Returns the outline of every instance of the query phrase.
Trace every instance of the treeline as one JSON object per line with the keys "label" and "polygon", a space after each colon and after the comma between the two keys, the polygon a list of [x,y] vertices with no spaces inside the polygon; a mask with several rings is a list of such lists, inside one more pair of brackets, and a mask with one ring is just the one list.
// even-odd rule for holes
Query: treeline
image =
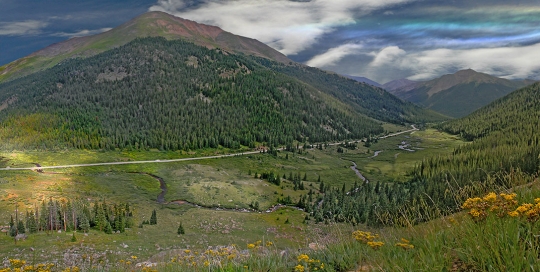
{"label": "treeline", "polygon": [[[391,117],[409,114],[400,110],[403,103],[397,100],[387,105],[393,98],[381,90],[364,87],[355,91],[366,93],[358,102],[367,110],[359,110],[359,104],[354,110],[323,93],[323,79],[315,79],[314,86],[304,83],[311,77],[303,77],[303,81],[260,65],[255,58],[239,55],[225,54],[220,49],[211,50],[182,40],[168,41],[162,38],[145,38],[136,40],[126,45],[89,58],[67,60],[50,69],[0,85],[0,101],[10,101],[8,107],[0,112],[0,126],[1,148],[27,148],[50,149],[56,148],[113,149],[134,149],[189,150],[222,146],[227,148],[254,147],[260,142],[270,146],[289,144],[295,141],[325,142],[361,138],[383,133],[380,124],[358,113],[363,113],[389,121],[400,122],[404,119]],[[348,80],[317,72],[313,74],[333,79],[326,84],[334,84]],[[335,97],[348,101],[347,94]],[[372,108],[380,114],[370,114]],[[348,81],[344,86],[353,85]]]}
{"label": "treeline", "polygon": [[57,231],[81,231],[86,232],[92,228],[110,234],[114,232],[124,232],[126,228],[133,228],[133,212],[129,204],[109,204],[104,201],[100,203],[96,201],[92,204],[85,200],[79,199],[75,200],[59,199],[55,199],[51,198],[47,201],[43,200],[41,205],[36,205],[35,210],[27,210],[25,218],[11,217],[10,226],[10,234],[13,236],[24,233],[48,232]]}

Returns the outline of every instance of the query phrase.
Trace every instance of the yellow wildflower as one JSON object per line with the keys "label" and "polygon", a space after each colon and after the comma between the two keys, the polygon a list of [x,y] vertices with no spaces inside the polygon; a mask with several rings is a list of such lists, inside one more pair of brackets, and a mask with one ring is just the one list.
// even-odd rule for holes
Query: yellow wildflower
{"label": "yellow wildflower", "polygon": [[533,206],[532,204],[526,203],[524,204],[523,204],[516,209],[516,211],[520,213],[524,213],[531,209]]}
{"label": "yellow wildflower", "polygon": [[506,200],[509,201],[514,200],[517,195],[516,193],[509,194],[501,193],[500,196]]}
{"label": "yellow wildflower", "polygon": [[248,250],[249,249],[251,249],[255,248],[255,244],[251,244],[251,243],[247,245]]}
{"label": "yellow wildflower", "polygon": [[376,241],[371,241],[367,243],[367,245],[376,250],[378,249],[384,245],[384,242]]}
{"label": "yellow wildflower", "polygon": [[496,200],[497,196],[494,192],[491,192],[487,194],[483,199],[485,201],[492,202]]}
{"label": "yellow wildflower", "polygon": [[305,270],[304,266],[299,264],[300,265],[295,266],[295,267],[294,271],[297,272],[304,272]]}
{"label": "yellow wildflower", "polygon": [[298,259],[298,262],[307,261],[309,260],[309,256],[306,254],[302,254],[300,255],[299,255],[297,259]]}
{"label": "yellow wildflower", "polygon": [[511,217],[518,217],[519,215],[519,213],[515,211],[511,211],[513,212],[509,212],[508,215]]}

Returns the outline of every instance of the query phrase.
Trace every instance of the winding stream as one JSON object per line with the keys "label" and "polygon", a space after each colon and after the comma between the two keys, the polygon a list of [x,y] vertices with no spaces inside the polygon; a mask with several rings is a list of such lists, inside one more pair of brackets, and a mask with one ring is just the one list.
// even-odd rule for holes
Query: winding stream
{"label": "winding stream", "polygon": [[357,168],[357,164],[353,161],[349,161],[354,165],[350,166],[350,167],[356,174],[359,178],[366,182],[369,182],[369,180],[367,180],[367,178],[362,175]]}
{"label": "winding stream", "polygon": [[165,201],[165,195],[167,192],[167,186],[163,178],[160,177],[152,174],[143,172],[138,174],[144,174],[149,176],[159,181],[160,185],[161,192],[157,197],[157,202],[161,204],[163,204]]}

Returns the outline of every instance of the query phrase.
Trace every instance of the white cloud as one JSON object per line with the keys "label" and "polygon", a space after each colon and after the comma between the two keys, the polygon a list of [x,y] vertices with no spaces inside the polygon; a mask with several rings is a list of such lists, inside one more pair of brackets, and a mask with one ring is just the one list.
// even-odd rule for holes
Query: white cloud
{"label": "white cloud", "polygon": [[102,29],[90,30],[82,30],[77,32],[71,33],[61,32],[52,34],[51,36],[66,37],[78,37],[92,35],[97,34],[111,30],[113,28],[100,28]]}
{"label": "white cloud", "polygon": [[374,60],[368,65],[372,66],[377,67],[390,63],[395,63],[401,60],[399,59],[405,55],[406,55],[406,52],[397,46],[388,46],[390,47],[383,48],[380,52],[376,53],[373,52],[370,54],[374,56]]}
{"label": "white cloud", "polygon": [[29,35],[33,35],[41,33],[41,29],[45,28],[49,24],[46,22],[35,20],[26,20],[28,21],[10,22],[0,22],[0,35],[17,36]]}
{"label": "white cloud", "polygon": [[195,8],[187,9],[186,0],[159,0],[150,10],[167,12],[177,16],[199,22],[218,26],[229,32],[257,39],[287,55],[293,55],[308,48],[316,42],[322,35],[333,31],[335,27],[354,23],[356,17],[381,8],[416,0],[313,0],[306,2],[282,0],[205,0]]}
{"label": "white cloud", "polygon": [[527,78],[533,78],[540,79],[540,62],[537,61],[540,50],[540,43],[532,45],[519,47],[482,48],[462,50],[448,49],[436,49],[417,52],[408,52],[396,46],[387,47],[378,52],[372,52],[373,60],[365,68],[359,67],[359,73],[369,78],[383,82],[395,79],[397,74],[410,74],[409,79],[414,80],[427,80],[464,69],[471,69],[492,75],[510,79]]}
{"label": "white cloud", "polygon": [[345,44],[334,48],[329,49],[329,50],[322,54],[315,56],[309,60],[306,64],[310,66],[319,67],[326,67],[331,66],[345,57],[345,56],[358,53],[363,46],[359,44]]}

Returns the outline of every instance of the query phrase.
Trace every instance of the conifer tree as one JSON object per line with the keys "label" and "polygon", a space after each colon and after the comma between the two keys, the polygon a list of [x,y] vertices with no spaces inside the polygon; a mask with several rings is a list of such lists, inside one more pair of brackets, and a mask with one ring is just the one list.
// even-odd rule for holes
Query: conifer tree
{"label": "conifer tree", "polygon": [[79,223],[79,228],[85,232],[85,233],[88,232],[88,231],[90,227],[90,223],[86,215],[84,213],[80,216]]}
{"label": "conifer tree", "polygon": [[177,234],[181,235],[185,234],[185,231],[183,226],[182,223],[180,223],[178,228],[177,230]]}
{"label": "conifer tree", "polygon": [[111,225],[109,221],[106,221],[104,232],[107,234],[112,234],[113,230]]}
{"label": "conifer tree", "polygon": [[156,225],[157,223],[157,214],[155,208],[152,212],[152,213],[149,224],[152,225]]}

